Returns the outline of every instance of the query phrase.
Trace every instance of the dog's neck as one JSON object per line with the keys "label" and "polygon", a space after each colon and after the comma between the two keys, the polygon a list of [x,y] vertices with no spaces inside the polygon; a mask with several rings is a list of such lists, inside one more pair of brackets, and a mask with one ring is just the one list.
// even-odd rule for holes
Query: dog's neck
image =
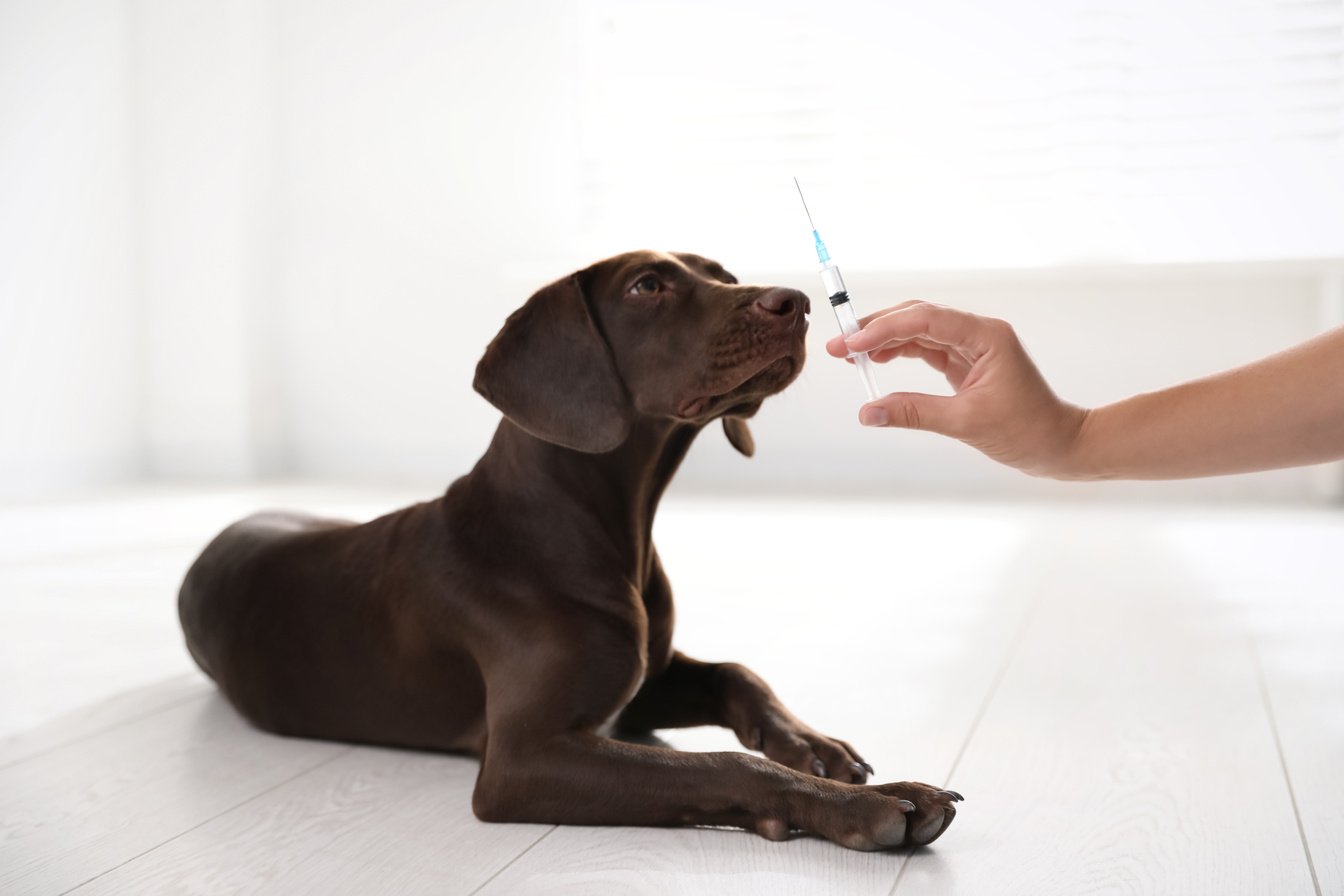
{"label": "dog's neck", "polygon": [[[538,439],[506,418],[501,421],[490,446],[471,476],[486,478],[495,494],[512,494],[529,505],[540,498],[554,512],[566,513],[561,507],[596,520],[639,581],[647,574],[652,553],[652,524],[659,501],[702,425],[643,417],[633,421],[628,438],[614,450],[600,455],[581,452]],[[556,519],[555,525],[565,525],[564,519]]]}

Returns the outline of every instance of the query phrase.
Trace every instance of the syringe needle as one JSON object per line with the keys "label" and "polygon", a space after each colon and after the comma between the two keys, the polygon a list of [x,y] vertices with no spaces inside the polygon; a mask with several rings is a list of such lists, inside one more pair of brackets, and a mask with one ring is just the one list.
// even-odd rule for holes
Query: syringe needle
{"label": "syringe needle", "polygon": [[805,198],[802,193],[797,177],[794,176],[795,185],[798,191],[809,222],[809,228],[815,231],[815,227],[810,216],[810,211],[806,203]]}

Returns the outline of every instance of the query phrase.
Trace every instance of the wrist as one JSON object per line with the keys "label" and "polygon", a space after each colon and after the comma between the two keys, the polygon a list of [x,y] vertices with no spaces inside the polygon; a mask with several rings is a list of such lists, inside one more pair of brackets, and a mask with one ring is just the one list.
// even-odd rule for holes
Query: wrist
{"label": "wrist", "polygon": [[1098,446],[1102,444],[1103,438],[1098,432],[1104,427],[1105,408],[1085,408],[1071,407],[1072,415],[1066,428],[1067,438],[1057,468],[1050,473],[1051,477],[1059,480],[1076,481],[1099,480],[1111,478],[1101,462]]}

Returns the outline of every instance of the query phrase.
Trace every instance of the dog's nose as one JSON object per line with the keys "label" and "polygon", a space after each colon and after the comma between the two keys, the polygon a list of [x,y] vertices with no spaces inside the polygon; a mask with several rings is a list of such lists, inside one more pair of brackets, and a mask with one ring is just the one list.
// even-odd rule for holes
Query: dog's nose
{"label": "dog's nose", "polygon": [[785,316],[793,314],[803,307],[805,296],[796,290],[785,288],[773,288],[764,293],[755,300],[755,306],[768,314],[779,316]]}

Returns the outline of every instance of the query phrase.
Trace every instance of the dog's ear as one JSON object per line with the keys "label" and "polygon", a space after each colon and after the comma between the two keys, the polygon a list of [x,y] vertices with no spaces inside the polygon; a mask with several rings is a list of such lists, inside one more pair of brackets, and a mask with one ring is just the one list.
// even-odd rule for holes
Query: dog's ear
{"label": "dog's ear", "polygon": [[542,288],[510,316],[485,351],[476,369],[473,387],[511,421],[538,438],[586,453],[604,453],[618,447],[628,436],[631,418],[630,403],[610,350],[592,318],[582,290],[580,272]]}
{"label": "dog's ear", "polygon": [[742,454],[747,457],[753,457],[755,450],[754,438],[745,419],[741,417],[731,416],[723,416],[722,421],[723,428],[730,443]]}

